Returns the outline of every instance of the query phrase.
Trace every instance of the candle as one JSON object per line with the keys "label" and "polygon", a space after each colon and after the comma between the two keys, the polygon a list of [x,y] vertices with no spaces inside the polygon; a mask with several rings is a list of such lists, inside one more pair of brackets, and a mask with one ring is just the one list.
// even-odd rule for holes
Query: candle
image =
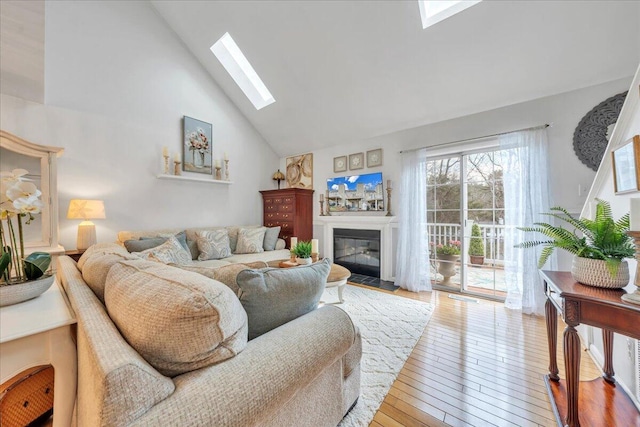
{"label": "candle", "polygon": [[297,244],[297,237],[291,237],[290,242],[290,247],[291,249],[295,248],[295,247]]}
{"label": "candle", "polygon": [[215,161],[215,166],[216,168],[220,168],[221,167],[220,165],[220,161],[221,160],[217,159]]}
{"label": "candle", "polygon": [[630,231],[640,231],[640,198],[630,198]]}
{"label": "candle", "polygon": [[224,153],[224,160],[229,160],[226,150]]}
{"label": "candle", "polygon": [[391,181],[389,178],[387,181],[387,188],[391,189],[392,188]]}
{"label": "candle", "polygon": [[168,157],[169,155],[168,148],[165,146],[163,146],[162,149],[162,153],[164,157]]}
{"label": "candle", "polygon": [[181,157],[179,153],[175,153],[174,156],[174,162],[181,162]]}
{"label": "candle", "polygon": [[324,201],[324,195],[322,194],[319,195],[320,201]]}
{"label": "candle", "polygon": [[319,243],[318,239],[312,239],[311,242],[312,248],[311,252],[317,254],[318,252],[318,243]]}

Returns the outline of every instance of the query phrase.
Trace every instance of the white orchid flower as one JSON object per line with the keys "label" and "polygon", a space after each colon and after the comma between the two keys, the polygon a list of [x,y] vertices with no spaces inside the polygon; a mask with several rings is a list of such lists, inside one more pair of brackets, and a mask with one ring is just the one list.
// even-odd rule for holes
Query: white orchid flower
{"label": "white orchid flower", "polygon": [[38,197],[41,195],[41,191],[37,189],[36,185],[30,182],[22,182],[22,181],[15,184],[7,190],[6,195],[10,200],[15,200],[23,198]]}
{"label": "white orchid flower", "polygon": [[0,172],[0,180],[4,183],[15,183],[23,180],[27,180],[27,178],[22,178],[29,173],[24,169],[15,169],[10,172],[8,171],[4,171]]}
{"label": "white orchid flower", "polygon": [[28,197],[19,198],[13,201],[14,208],[18,210],[22,214],[36,214],[40,213],[43,207],[43,203],[35,196]]}

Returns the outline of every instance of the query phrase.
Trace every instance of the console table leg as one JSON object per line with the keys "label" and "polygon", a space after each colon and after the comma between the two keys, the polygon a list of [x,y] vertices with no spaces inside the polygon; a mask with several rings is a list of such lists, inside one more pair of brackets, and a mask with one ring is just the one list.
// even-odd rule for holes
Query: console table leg
{"label": "console table leg", "polygon": [[578,410],[579,384],[579,374],[581,354],[580,341],[578,334],[574,326],[568,325],[565,330],[563,335],[564,343],[564,356],[566,371],[567,395],[567,410],[566,427],[579,427]]}
{"label": "console table leg", "polygon": [[603,370],[604,372],[603,377],[608,383],[615,384],[615,380],[614,376],[615,374],[612,361],[612,351],[613,345],[614,335],[612,331],[606,329],[602,329],[602,333],[604,350],[604,366]]}
{"label": "console table leg", "polygon": [[557,364],[557,320],[558,322],[557,310],[550,300],[548,298],[545,304],[545,310],[549,352],[550,361],[549,366],[549,379],[555,381],[559,381],[559,372]]}

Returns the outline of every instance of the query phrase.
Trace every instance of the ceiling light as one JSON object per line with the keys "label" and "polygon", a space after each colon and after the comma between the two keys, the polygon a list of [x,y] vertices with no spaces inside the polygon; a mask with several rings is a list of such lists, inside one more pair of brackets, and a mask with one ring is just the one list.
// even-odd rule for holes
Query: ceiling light
{"label": "ceiling light", "polygon": [[419,0],[419,4],[423,28],[424,29],[456,14],[478,3],[483,0],[464,1],[456,0],[438,0],[434,1],[430,0]]}
{"label": "ceiling light", "polygon": [[258,111],[276,101],[242,52],[228,32],[226,33],[210,48],[214,54],[241,89],[253,104]]}

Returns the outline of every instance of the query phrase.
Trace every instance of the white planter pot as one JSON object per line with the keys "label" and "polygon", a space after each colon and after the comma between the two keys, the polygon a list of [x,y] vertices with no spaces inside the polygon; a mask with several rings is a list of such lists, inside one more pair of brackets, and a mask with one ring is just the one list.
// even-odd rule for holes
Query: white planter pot
{"label": "white planter pot", "polygon": [[49,289],[54,280],[54,276],[44,276],[38,279],[21,283],[0,286],[0,307],[16,304],[37,297]]}
{"label": "white planter pot", "polygon": [[296,261],[298,265],[307,265],[312,264],[312,258],[300,258],[296,257]]}
{"label": "white planter pot", "polygon": [[574,256],[571,271],[574,280],[582,284],[597,287],[604,288],[617,289],[622,288],[628,285],[630,278],[628,264],[626,260],[622,261],[618,269],[616,277],[612,277],[608,269],[604,260],[598,260]]}

